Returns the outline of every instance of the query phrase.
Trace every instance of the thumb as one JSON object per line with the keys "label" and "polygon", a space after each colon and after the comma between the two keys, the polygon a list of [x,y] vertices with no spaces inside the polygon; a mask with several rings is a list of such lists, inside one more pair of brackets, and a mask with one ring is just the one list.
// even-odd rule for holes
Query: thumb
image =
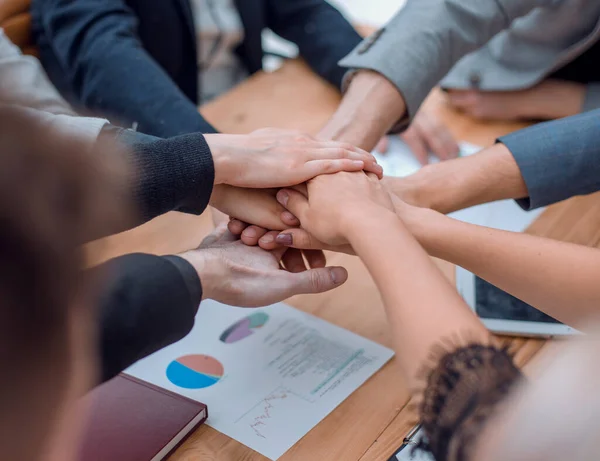
{"label": "thumb", "polygon": [[210,234],[203,239],[200,245],[200,248],[204,248],[213,244],[219,240],[224,237],[224,236],[228,230],[228,222],[221,222]]}
{"label": "thumb", "polygon": [[308,199],[298,191],[290,189],[282,189],[277,194],[277,201],[302,222],[305,218],[309,207]]}
{"label": "thumb", "polygon": [[281,275],[285,276],[286,292],[287,298],[299,294],[311,294],[322,293],[336,288],[346,282],[348,275],[347,271],[342,267],[327,267],[323,268],[310,269],[306,271],[297,273],[292,273],[281,271]]}

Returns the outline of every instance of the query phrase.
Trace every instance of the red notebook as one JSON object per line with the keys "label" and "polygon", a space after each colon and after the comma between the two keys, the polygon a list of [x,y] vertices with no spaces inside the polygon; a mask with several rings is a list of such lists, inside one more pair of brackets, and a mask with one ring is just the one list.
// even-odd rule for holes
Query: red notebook
{"label": "red notebook", "polygon": [[86,398],[90,413],[79,456],[79,461],[159,461],[164,459],[179,446],[192,431],[205,421],[208,415],[206,405],[192,400],[124,374],[122,374],[92,391]]}

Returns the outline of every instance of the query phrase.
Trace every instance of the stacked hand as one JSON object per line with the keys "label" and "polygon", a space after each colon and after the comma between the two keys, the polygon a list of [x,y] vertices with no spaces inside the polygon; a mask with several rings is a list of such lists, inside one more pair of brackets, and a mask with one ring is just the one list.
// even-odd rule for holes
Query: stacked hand
{"label": "stacked hand", "polygon": [[180,256],[188,261],[196,270],[201,280],[204,298],[213,299],[226,304],[245,307],[257,307],[274,303],[298,294],[325,292],[343,284],[347,278],[346,269],[339,267],[324,267],[325,261],[312,261],[318,267],[308,270],[293,270],[294,261],[288,257],[287,264],[291,265],[291,269],[286,271],[280,267],[280,260],[286,261],[286,255],[295,252],[282,247],[269,252],[258,247],[248,247],[227,231],[224,224],[206,238],[198,249],[186,252]]}
{"label": "stacked hand", "polygon": [[344,171],[367,171],[382,177],[383,171],[371,154],[347,143],[331,141],[319,141],[308,135],[288,130],[264,129],[253,132],[249,135],[205,135],[213,156],[215,168],[215,186],[211,201],[211,205],[229,215],[266,228],[281,230],[299,223],[277,203],[274,191],[264,189],[288,187],[303,183],[317,176]]}

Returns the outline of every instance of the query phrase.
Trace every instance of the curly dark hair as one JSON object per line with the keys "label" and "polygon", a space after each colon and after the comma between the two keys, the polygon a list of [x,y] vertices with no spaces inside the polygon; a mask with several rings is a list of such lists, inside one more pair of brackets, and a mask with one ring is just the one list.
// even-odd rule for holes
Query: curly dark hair
{"label": "curly dark hair", "polygon": [[54,132],[37,117],[25,110],[0,106],[0,366],[3,376],[0,386],[0,443],[3,459],[36,460],[51,424],[70,374],[69,328],[72,309],[91,308],[89,301],[90,282],[82,269],[84,262],[81,244],[103,227],[121,218],[120,199],[116,199],[120,178],[114,174],[114,162],[117,157],[92,151],[88,142]]}

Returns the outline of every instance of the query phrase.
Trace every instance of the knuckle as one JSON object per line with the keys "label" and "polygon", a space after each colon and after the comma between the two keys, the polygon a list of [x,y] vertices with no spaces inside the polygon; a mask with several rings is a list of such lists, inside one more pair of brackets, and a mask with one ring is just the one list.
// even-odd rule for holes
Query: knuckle
{"label": "knuckle", "polygon": [[311,288],[316,292],[323,291],[325,287],[325,281],[322,275],[322,272],[316,270],[309,273],[310,281]]}

